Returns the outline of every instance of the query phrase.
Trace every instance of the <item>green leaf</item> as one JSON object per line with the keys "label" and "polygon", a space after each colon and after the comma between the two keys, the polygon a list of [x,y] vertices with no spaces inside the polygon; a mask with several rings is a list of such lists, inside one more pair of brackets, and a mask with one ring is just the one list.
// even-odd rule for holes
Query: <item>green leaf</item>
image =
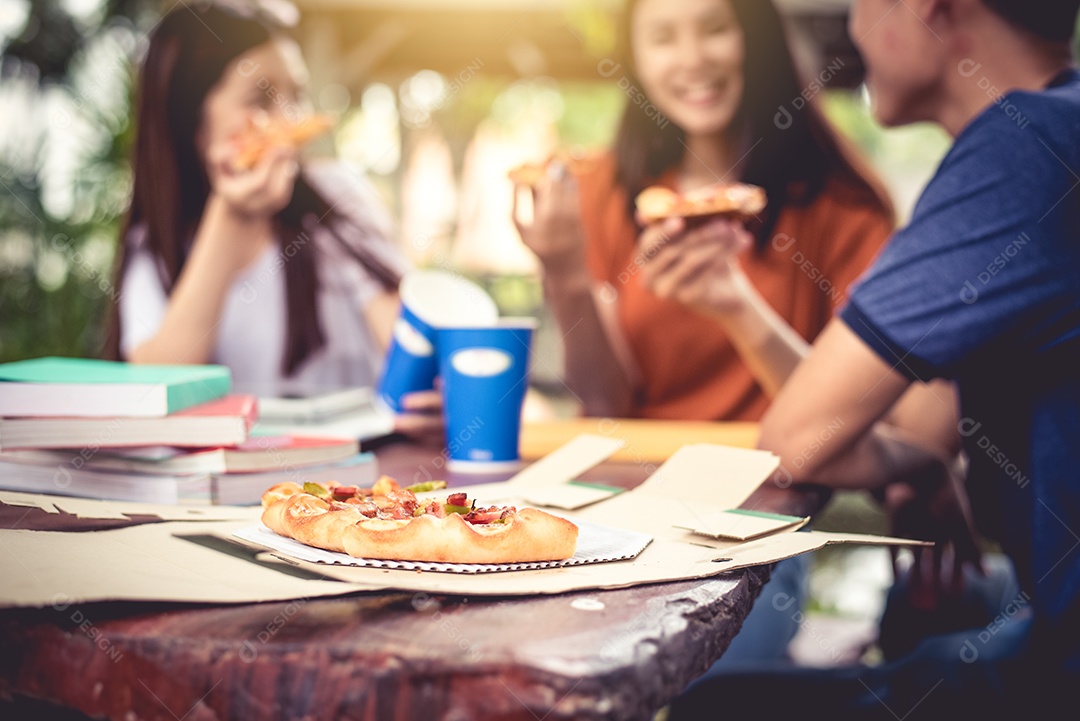
{"label": "green leaf", "polygon": [[331,493],[325,488],[317,483],[309,482],[305,482],[303,486],[303,491],[324,500],[331,500]]}
{"label": "green leaf", "polygon": [[414,484],[406,487],[403,489],[416,493],[427,492],[446,488],[448,482],[444,481],[428,481]]}

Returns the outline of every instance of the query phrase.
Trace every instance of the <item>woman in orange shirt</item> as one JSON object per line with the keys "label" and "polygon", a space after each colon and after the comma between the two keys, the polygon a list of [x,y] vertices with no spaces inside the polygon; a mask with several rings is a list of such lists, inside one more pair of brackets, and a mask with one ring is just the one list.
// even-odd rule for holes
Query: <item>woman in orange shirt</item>
{"label": "woman in orange shirt", "polygon": [[[627,63],[600,62],[599,70],[626,91],[629,97],[613,149],[596,166],[574,179],[555,163],[534,190],[534,222],[518,226],[525,243],[537,254],[543,267],[545,295],[564,335],[566,384],[581,398],[586,415],[703,420],[756,420],[843,299],[847,287],[868,265],[893,229],[892,210],[878,186],[825,120],[812,95],[821,84],[803,85],[798,79],[778,13],[769,0],[629,0],[624,17]],[[678,219],[643,228],[635,221],[633,200],[643,188],[657,183],[684,192],[735,179],[764,187],[770,201],[763,215],[745,226],[720,219],[690,230]]]}
{"label": "woman in orange shirt", "polygon": [[[628,0],[624,15],[624,63],[601,62],[598,69],[627,92],[628,100],[612,152],[576,179],[555,163],[533,191],[533,223],[518,225],[522,238],[541,260],[545,296],[565,339],[565,383],[581,399],[586,415],[699,420],[757,420],[844,298],[845,288],[867,267],[890,233],[894,222],[888,201],[825,120],[812,96],[816,87],[799,82],[778,13],[769,0]],[[756,606],[712,674],[781,659],[797,629],[805,592],[806,558],[779,563]],[[684,192],[736,180],[764,187],[770,201],[765,212],[746,226],[721,220],[689,229],[678,219],[643,228],[635,221],[634,197],[648,185],[659,184]]]}

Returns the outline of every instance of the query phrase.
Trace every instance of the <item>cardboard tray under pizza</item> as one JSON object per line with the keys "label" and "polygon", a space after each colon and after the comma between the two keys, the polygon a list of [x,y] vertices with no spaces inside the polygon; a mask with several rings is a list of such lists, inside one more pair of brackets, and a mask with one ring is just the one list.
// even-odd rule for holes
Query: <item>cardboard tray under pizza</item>
{"label": "cardboard tray under pizza", "polygon": [[[704,578],[741,568],[771,563],[836,543],[915,546],[918,542],[876,536],[797,531],[807,519],[735,511],[779,465],[776,457],[767,452],[707,444],[686,445],[675,453],[642,484],[630,491],[573,483],[580,475],[616,452],[624,442],[610,437],[582,435],[531,465],[507,482],[459,488],[480,502],[538,506],[580,522],[585,529],[617,529],[637,541],[636,553],[609,554],[593,562],[479,572],[432,572],[415,564],[354,566],[314,561],[297,554],[236,538],[235,532],[259,526],[260,508],[216,508],[198,521],[192,512],[165,515],[179,519],[102,531],[75,533],[0,529],[0,545],[21,562],[5,564],[5,582],[0,589],[0,607],[43,606],[105,600],[144,600],[234,603],[321,597],[388,589],[470,595],[535,595]],[[79,500],[80,514],[140,514],[139,505]],[[68,502],[51,496],[7,494],[7,501],[46,509]]]}
{"label": "cardboard tray under pizza", "polygon": [[[300,543],[286,549],[291,540],[263,535],[253,542],[281,561],[345,582],[432,593],[487,595],[551,594],[586,589],[623,587],[647,583],[703,578],[744,567],[771,563],[833,544],[918,545],[922,542],[877,536],[799,531],[810,519],[735,510],[777,469],[779,459],[769,452],[697,443],[681,448],[637,488],[627,491],[573,481],[620,449],[624,441],[585,433],[533,464],[508,481],[453,489],[466,492],[480,504],[507,504],[539,507],[579,523],[587,540],[594,529],[623,530],[631,547],[647,538],[636,553],[549,564],[522,564],[523,568],[493,566],[478,572],[476,565],[357,561],[343,554],[329,553],[317,560]],[[241,531],[242,542],[253,543],[251,527]]]}
{"label": "cardboard tray under pizza", "polygon": [[542,561],[511,563],[457,563],[408,561],[356,558],[343,553],[311,547],[290,538],[282,537],[261,523],[240,529],[233,533],[233,537],[284,555],[290,558],[314,563],[355,567],[471,574],[544,569],[633,559],[643,551],[653,539],[647,534],[602,525],[573,518],[579,529],[576,551],[571,558],[560,561]]}

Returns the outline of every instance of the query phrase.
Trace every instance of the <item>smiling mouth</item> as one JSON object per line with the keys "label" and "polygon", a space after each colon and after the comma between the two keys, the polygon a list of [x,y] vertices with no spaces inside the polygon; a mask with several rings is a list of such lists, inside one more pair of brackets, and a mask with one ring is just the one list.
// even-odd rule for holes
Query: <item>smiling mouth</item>
{"label": "smiling mouth", "polygon": [[678,89],[675,94],[677,99],[685,104],[697,107],[706,107],[714,105],[720,101],[726,93],[728,83],[724,80],[715,82],[698,84]]}

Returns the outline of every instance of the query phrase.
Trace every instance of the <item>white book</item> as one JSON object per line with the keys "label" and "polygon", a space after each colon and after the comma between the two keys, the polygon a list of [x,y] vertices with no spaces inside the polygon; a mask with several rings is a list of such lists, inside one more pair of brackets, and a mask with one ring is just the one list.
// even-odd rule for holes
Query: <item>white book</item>
{"label": "white book", "polygon": [[374,406],[376,398],[373,388],[368,387],[354,387],[331,392],[303,397],[258,397],[259,420],[277,423],[313,423],[325,421],[344,414],[368,410]]}
{"label": "white book", "polygon": [[371,453],[361,453],[336,462],[306,467],[287,467],[271,472],[256,473],[190,474],[166,475],[78,468],[68,464],[0,461],[0,489],[6,490],[101,499],[164,504],[186,504],[259,505],[263,493],[274,485],[290,481],[295,483],[335,481],[344,484],[370,487],[378,478],[377,460]]}
{"label": "white book", "polygon": [[0,462],[0,488],[8,490],[103,499],[166,504],[190,503],[195,504],[208,504],[212,502],[212,480],[210,474],[180,475],[155,475],[116,471],[93,471],[62,464],[48,464]]}

